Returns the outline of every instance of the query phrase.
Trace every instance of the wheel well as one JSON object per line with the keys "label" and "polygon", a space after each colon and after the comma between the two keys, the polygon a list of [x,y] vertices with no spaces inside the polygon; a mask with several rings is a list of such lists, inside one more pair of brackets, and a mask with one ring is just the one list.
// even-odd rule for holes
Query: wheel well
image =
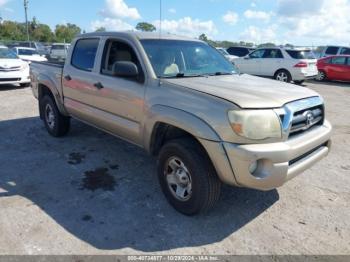
{"label": "wheel well", "polygon": [[184,130],[174,126],[163,123],[157,123],[154,128],[152,134],[150,150],[151,154],[155,156],[158,155],[163,145],[167,142],[174,139],[183,138],[191,138],[199,144],[200,144],[196,138],[191,134]]}
{"label": "wheel well", "polygon": [[43,85],[39,85],[38,90],[38,94],[39,108],[40,118],[43,119],[43,111],[41,105],[42,98],[46,96],[46,95],[49,96],[55,101],[54,96],[51,91],[47,86]]}
{"label": "wheel well", "polygon": [[278,72],[283,71],[285,71],[289,73],[290,74],[289,70],[288,70],[284,68],[282,68],[278,69],[275,73],[274,76],[276,76]]}

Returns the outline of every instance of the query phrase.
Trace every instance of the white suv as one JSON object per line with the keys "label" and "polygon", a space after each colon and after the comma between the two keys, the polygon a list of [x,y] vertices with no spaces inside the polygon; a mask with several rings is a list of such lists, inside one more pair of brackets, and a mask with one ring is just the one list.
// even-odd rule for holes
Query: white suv
{"label": "white suv", "polygon": [[294,81],[294,83],[299,84],[303,83],[307,79],[315,79],[318,73],[317,66],[317,61],[312,51],[305,49],[288,49],[276,47],[272,48],[262,48],[256,50],[244,57],[236,59],[234,63],[240,71],[241,73],[245,73],[255,75],[267,77],[271,77],[279,81],[288,82]]}

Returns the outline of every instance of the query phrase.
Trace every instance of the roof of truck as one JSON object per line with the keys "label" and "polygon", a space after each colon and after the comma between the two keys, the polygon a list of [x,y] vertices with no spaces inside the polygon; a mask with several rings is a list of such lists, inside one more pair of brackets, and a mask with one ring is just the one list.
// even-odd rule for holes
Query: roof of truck
{"label": "roof of truck", "polygon": [[122,31],[118,32],[97,32],[84,34],[79,36],[80,37],[95,37],[108,36],[106,37],[115,36],[122,36],[135,37],[139,39],[139,40],[146,39],[156,39],[175,40],[200,41],[200,40],[192,38],[165,33],[161,34],[157,33],[146,32],[134,31]]}

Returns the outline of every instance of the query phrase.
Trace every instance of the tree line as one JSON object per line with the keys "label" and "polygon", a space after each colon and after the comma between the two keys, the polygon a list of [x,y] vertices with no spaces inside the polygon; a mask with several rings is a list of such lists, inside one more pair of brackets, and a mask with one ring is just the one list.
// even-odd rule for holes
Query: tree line
{"label": "tree line", "polygon": [[[70,43],[77,34],[86,33],[79,26],[70,23],[57,25],[53,31],[47,24],[39,23],[35,17],[29,23],[29,27],[30,41],[35,41],[48,43],[57,42],[63,42]],[[0,25],[0,41],[27,41],[26,24],[13,21],[3,21]],[[239,46],[254,47],[256,43],[240,41],[239,42],[225,41],[215,41],[208,38],[205,34],[201,34],[198,38],[215,47],[222,47],[226,48],[234,46]],[[152,24],[145,22],[141,22],[136,25],[135,29],[139,31],[152,32],[158,29]],[[273,43],[265,43],[257,46],[258,47],[272,47],[277,46]],[[105,27],[96,28],[96,32],[100,32],[107,31]],[[286,47],[294,47],[287,43]]]}
{"label": "tree line", "polygon": [[[70,43],[77,34],[83,33],[80,27],[74,24],[69,23],[56,25],[55,29],[53,31],[47,24],[39,23],[35,17],[29,23],[29,29],[30,41],[47,42],[65,42]],[[26,24],[13,21],[3,21],[0,25],[0,41],[26,41],[27,37]]]}

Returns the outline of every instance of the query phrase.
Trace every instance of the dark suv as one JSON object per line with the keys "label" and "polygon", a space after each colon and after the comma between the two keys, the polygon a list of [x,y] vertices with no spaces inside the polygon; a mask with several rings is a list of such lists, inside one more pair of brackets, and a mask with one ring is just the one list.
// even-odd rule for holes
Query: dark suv
{"label": "dark suv", "polygon": [[227,49],[227,52],[231,55],[239,57],[243,57],[247,55],[253,51],[255,50],[255,48],[243,47],[231,47]]}

